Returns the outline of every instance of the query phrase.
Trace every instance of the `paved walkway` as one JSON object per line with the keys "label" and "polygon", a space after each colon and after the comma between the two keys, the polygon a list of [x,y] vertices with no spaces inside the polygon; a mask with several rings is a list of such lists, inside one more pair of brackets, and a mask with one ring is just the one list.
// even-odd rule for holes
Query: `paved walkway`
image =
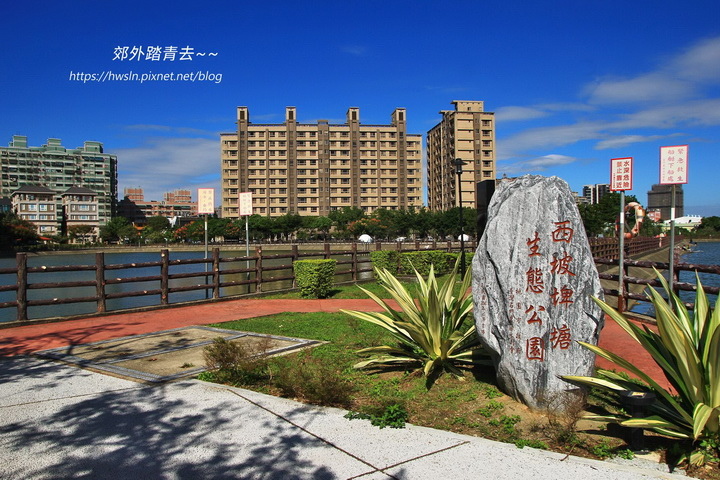
{"label": "paved walkway", "polygon": [[[106,478],[135,480],[139,478],[348,479],[515,479],[524,478],[604,480],[676,479],[685,478],[667,473],[667,466],[639,458],[623,464],[596,461],[486,440],[412,425],[404,429],[378,429],[366,421],[345,419],[343,410],[315,407],[242,389],[188,380],[153,387],[29,356],[34,351],[192,325],[213,323],[284,312],[336,311],[342,308],[373,310],[379,309],[371,300],[280,300],[244,299],[11,328],[0,329],[0,479]],[[608,322],[600,343],[613,345],[639,363],[638,348],[626,346],[613,322]]]}

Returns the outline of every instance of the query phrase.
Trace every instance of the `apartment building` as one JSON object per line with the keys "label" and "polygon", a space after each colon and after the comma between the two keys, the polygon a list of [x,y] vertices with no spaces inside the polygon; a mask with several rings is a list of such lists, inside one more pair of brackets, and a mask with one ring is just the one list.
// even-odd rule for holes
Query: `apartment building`
{"label": "apartment building", "polygon": [[29,185],[25,185],[15,190],[10,197],[12,204],[12,209],[17,213],[20,218],[32,222],[36,227],[38,234],[42,236],[51,236],[61,234],[62,224],[62,211],[58,204],[58,199],[55,191],[45,187]]}
{"label": "apartment building", "polygon": [[[430,210],[443,211],[459,205],[459,199],[462,198],[463,206],[476,208],[476,183],[486,180],[496,180],[495,125],[494,112],[484,112],[484,101],[453,101],[454,110],[444,110],[439,112],[442,116],[442,120],[427,133],[428,203]],[[461,176],[461,197],[457,195],[458,181],[454,162],[458,158],[465,162]]]}
{"label": "apartment building", "polygon": [[95,141],[86,141],[83,146],[75,149],[67,149],[62,146],[60,139],[50,138],[42,147],[29,147],[27,136],[14,135],[8,147],[0,147],[0,197],[11,197],[14,192],[23,186],[41,186],[54,192],[56,196],[56,211],[61,207],[61,195],[74,186],[87,189],[96,195],[98,210],[97,214],[100,224],[106,223],[111,217],[115,209],[117,198],[117,156],[103,153],[103,144]]}
{"label": "apartment building", "polygon": [[602,198],[609,193],[611,193],[610,186],[609,184],[593,184],[589,185],[584,185],[582,198],[585,199],[583,203],[594,204],[599,203]]}
{"label": "apartment building", "polygon": [[171,219],[177,217],[190,217],[197,216],[197,202],[192,200],[192,191],[183,189],[163,193],[163,201],[145,200],[143,188],[137,188],[124,188],[124,198],[118,204],[118,213],[137,225],[145,225],[148,219],[154,216],[161,216]]}
{"label": "apartment building", "polygon": [[221,134],[222,198],[221,215],[225,218],[238,218],[238,193],[252,192],[253,213],[274,217],[293,212],[305,216],[328,215],[330,211],[346,207],[359,207],[369,214],[378,208],[399,209],[422,206],[422,135],[406,132],[406,109],[398,108],[392,112],[390,125],[365,125],[360,123],[360,109],[355,107],[348,108],[345,124],[332,124],[325,120],[319,120],[315,123],[302,123],[297,121],[296,107],[286,107],[284,123],[278,124],[256,124],[251,122],[248,107],[237,107],[237,131]]}

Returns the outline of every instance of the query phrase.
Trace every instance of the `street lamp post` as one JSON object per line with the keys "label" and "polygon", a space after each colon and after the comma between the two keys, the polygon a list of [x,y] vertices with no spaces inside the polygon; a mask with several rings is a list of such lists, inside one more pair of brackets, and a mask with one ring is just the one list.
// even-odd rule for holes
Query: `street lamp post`
{"label": "street lamp post", "polygon": [[464,252],[464,224],[462,204],[462,191],[461,187],[462,183],[461,176],[463,172],[462,166],[466,164],[462,159],[456,158],[453,162],[455,166],[455,172],[458,178],[458,185],[456,193],[458,199],[460,223],[460,269],[461,279],[465,278],[466,268],[466,262]]}

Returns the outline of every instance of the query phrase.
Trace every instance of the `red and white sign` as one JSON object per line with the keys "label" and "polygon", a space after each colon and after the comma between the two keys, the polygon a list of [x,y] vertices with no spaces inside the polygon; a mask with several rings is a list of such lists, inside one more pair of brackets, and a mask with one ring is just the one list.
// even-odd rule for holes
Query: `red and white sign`
{"label": "red and white sign", "polygon": [[198,188],[198,214],[212,214],[215,212],[214,201],[214,188]]}
{"label": "red and white sign", "polygon": [[688,183],[688,158],[689,150],[688,145],[680,145],[678,146],[672,146],[660,147],[660,184],[666,185],[669,184],[684,184]]}
{"label": "red and white sign", "polygon": [[623,191],[632,190],[633,178],[633,157],[627,157],[625,158],[619,158],[611,159],[611,174],[610,191]]}
{"label": "red and white sign", "polygon": [[252,215],[252,192],[240,192],[239,195],[239,199],[238,203],[239,207],[239,216],[248,216]]}

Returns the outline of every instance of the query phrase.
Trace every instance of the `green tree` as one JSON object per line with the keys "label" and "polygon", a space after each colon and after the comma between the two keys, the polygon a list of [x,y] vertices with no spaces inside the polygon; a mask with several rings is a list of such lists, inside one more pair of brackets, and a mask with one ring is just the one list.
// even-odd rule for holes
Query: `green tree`
{"label": "green tree", "polygon": [[138,233],[134,226],[129,221],[129,220],[123,217],[112,217],[105,225],[100,228],[100,237],[106,242],[127,240],[132,242],[136,240],[138,236]]}
{"label": "green tree", "polygon": [[293,213],[288,213],[275,219],[273,227],[273,232],[285,240],[290,240],[295,233],[302,227],[302,218],[300,215]]}
{"label": "green tree", "polygon": [[149,218],[145,227],[142,233],[143,238],[147,241],[153,243],[165,243],[170,236],[170,222],[165,216],[154,216]]}
{"label": "green tree", "polygon": [[355,207],[343,207],[342,209],[332,210],[328,216],[333,222],[336,228],[336,233],[339,238],[347,238],[353,235],[346,229],[351,222],[365,218],[365,214],[362,209]]}
{"label": "green tree", "polygon": [[68,227],[68,237],[73,240],[79,240],[83,243],[85,243],[94,230],[94,226],[83,224],[78,225],[72,225]]}
{"label": "green tree", "polygon": [[698,235],[709,236],[717,235],[720,231],[720,217],[716,216],[710,216],[708,217],[704,217],[697,231]]}
{"label": "green tree", "polygon": [[35,225],[31,222],[23,219],[14,212],[8,212],[0,214],[0,250],[5,251],[9,251],[14,247],[23,246],[36,243],[39,239]]}
{"label": "green tree", "polygon": [[663,231],[662,227],[651,219],[646,217],[640,229],[639,234],[640,236],[653,237],[659,235]]}

